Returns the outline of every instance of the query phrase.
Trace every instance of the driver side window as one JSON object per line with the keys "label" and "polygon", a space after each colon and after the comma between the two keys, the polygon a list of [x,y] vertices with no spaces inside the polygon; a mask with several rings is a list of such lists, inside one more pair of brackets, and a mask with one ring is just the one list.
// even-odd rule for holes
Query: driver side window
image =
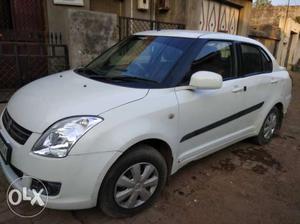
{"label": "driver side window", "polygon": [[231,42],[221,41],[208,41],[203,47],[192,64],[191,69],[191,74],[192,74],[198,71],[209,71],[217,73],[221,75],[226,81],[226,79],[234,77],[234,61],[233,46]]}

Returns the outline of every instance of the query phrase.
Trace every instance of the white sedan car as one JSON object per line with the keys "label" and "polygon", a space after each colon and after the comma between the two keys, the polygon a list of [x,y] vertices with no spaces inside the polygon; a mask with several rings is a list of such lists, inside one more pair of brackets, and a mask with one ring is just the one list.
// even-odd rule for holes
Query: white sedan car
{"label": "white sedan car", "polygon": [[[106,214],[117,217],[132,215],[144,209],[153,203],[165,185],[167,178],[189,162],[196,160],[246,138],[253,137],[258,144],[267,144],[280,126],[291,99],[291,80],[287,71],[278,64],[268,50],[257,41],[244,37],[219,33],[177,30],[140,32],[110,48],[85,67],[56,74],[35,81],[18,90],[10,100],[0,118],[0,136],[1,166],[9,182],[14,181],[17,177],[30,176],[41,180],[47,188],[49,196],[47,207],[55,209],[82,209],[99,206]],[[33,180],[22,184],[30,189],[39,190],[40,186]]]}

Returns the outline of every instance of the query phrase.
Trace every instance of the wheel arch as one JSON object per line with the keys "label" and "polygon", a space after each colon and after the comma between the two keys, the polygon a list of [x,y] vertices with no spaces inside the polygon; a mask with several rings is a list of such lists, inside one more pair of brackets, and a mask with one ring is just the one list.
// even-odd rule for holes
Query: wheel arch
{"label": "wheel arch", "polygon": [[170,175],[172,170],[174,158],[172,150],[170,145],[165,141],[158,138],[148,138],[150,139],[145,139],[135,143],[129,147],[128,148],[128,149],[124,151],[120,157],[125,154],[129,153],[130,151],[134,150],[135,146],[142,144],[150,145],[152,147],[156,150],[162,155],[166,162],[168,170],[168,175]]}
{"label": "wheel arch", "polygon": [[98,205],[99,199],[101,192],[103,189],[103,181],[106,176],[113,166],[118,162],[121,157],[134,150],[137,145],[143,144],[150,145],[162,155],[166,162],[168,171],[167,175],[169,176],[172,172],[173,164],[174,159],[172,150],[170,145],[165,141],[158,138],[150,138],[139,141],[133,144],[124,151],[116,158],[114,160],[110,165],[106,171],[104,176],[102,176],[101,181],[98,186],[95,187],[95,193],[94,191],[97,200],[95,201],[95,205]]}
{"label": "wheel arch", "polygon": [[259,133],[264,123],[265,119],[269,113],[273,108],[277,108],[279,110],[280,114],[278,128],[279,130],[281,127],[284,115],[284,105],[282,101],[278,100],[277,101],[271,102],[268,103],[265,107],[260,113],[258,117],[257,124],[256,122],[255,134],[252,136],[257,136]]}

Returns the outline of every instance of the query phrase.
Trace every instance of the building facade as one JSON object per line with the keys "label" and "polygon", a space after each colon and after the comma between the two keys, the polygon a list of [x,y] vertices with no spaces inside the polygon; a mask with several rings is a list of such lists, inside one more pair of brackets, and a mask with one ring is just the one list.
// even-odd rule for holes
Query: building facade
{"label": "building facade", "polygon": [[[159,29],[181,28],[202,30],[206,31],[221,32],[243,35],[247,36],[248,32],[248,23],[252,7],[252,0],[100,0],[83,0],[83,6],[79,7],[69,6],[57,4],[53,1],[47,1],[47,15],[49,23],[48,27],[50,31],[62,32],[66,39],[70,42],[72,38],[69,31],[70,24],[75,22],[67,17],[70,12],[70,8],[74,10],[86,10],[90,12],[107,13],[115,15],[117,17],[127,17],[141,20],[140,21],[134,20],[127,21],[117,19],[117,23],[112,23],[110,27],[106,27],[112,38],[116,41],[124,36],[121,29],[125,30],[126,35],[150,29]],[[168,24],[156,25],[146,21],[160,21],[166,23],[172,23],[181,24],[184,26],[173,26]],[[78,63],[72,63],[72,53],[70,57],[72,66]],[[91,49],[100,49],[94,46],[90,46]],[[94,19],[93,23],[98,23]],[[87,13],[87,17],[91,14]],[[85,33],[89,33],[88,29]],[[82,51],[85,52],[84,48]]]}
{"label": "building facade", "polygon": [[[248,29],[248,23],[252,6],[252,0],[2,0],[0,3],[0,37],[6,35],[4,30],[8,29],[13,30],[20,34],[27,31],[45,33],[53,32],[61,34],[62,41],[68,45],[70,52],[71,67],[78,66],[80,62],[87,63],[83,60],[74,59],[79,51],[84,53],[83,58],[91,59],[85,55],[91,53],[92,57],[106,48],[120,39],[120,29],[124,29],[125,25],[120,23],[119,17],[128,17],[141,20],[129,20],[129,27],[127,20],[126,35],[136,32],[151,29],[159,29],[180,28],[195,29],[208,31],[223,32],[242,35],[247,35]],[[99,45],[91,43],[93,39],[96,44],[98,38],[107,40],[107,45],[100,40],[103,47],[99,48]],[[86,49],[77,49],[85,44],[75,43],[74,40],[89,43],[85,45]],[[78,38],[76,31],[76,26],[80,27],[80,32],[83,38]],[[167,23],[165,24],[153,24],[148,21],[159,21]],[[97,32],[98,28],[102,33],[102,38]],[[180,24],[183,26],[175,26],[170,23]],[[105,24],[107,20],[111,21],[110,25]],[[102,13],[102,16],[97,16],[96,13]],[[77,19],[74,15],[78,15]]]}
{"label": "building facade", "polygon": [[[149,20],[159,20],[157,21],[185,24],[188,29],[196,29],[212,31],[226,32],[243,35],[247,35],[248,27],[248,23],[252,7],[252,0],[84,0],[84,5],[80,8],[98,12],[111,13],[121,16]],[[49,28],[57,30],[59,28],[68,8],[73,8],[75,7],[56,4],[52,0],[47,1],[47,5]]]}
{"label": "building facade", "polygon": [[267,7],[258,7],[253,9],[251,19],[250,21],[249,36],[256,39],[260,41],[265,45],[266,45],[276,58],[280,65],[288,68],[289,69],[293,69],[299,66],[300,54],[300,6],[291,6],[288,8],[285,6],[269,6]]}
{"label": "building facade", "polygon": [[252,7],[252,0],[0,0],[0,92],[4,89],[15,89],[39,77],[66,69],[78,67],[86,64],[106,49],[125,37],[137,32],[152,29],[192,29],[237,34],[247,36],[248,32],[248,23]]}

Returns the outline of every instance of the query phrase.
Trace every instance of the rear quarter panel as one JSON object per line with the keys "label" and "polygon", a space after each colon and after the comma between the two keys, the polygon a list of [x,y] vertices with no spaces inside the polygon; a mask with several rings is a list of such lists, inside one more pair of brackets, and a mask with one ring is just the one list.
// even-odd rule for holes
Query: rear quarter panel
{"label": "rear quarter panel", "polygon": [[292,97],[291,92],[292,84],[291,79],[288,72],[285,70],[278,70],[271,73],[270,72],[271,81],[279,81],[275,83],[270,83],[271,87],[270,88],[270,92],[266,93],[271,95],[268,97],[269,101],[267,101],[262,109],[259,114],[256,125],[255,124],[256,128],[255,134],[258,134],[265,119],[270,110],[277,104],[280,103],[283,105],[283,111],[284,115],[286,113]]}

